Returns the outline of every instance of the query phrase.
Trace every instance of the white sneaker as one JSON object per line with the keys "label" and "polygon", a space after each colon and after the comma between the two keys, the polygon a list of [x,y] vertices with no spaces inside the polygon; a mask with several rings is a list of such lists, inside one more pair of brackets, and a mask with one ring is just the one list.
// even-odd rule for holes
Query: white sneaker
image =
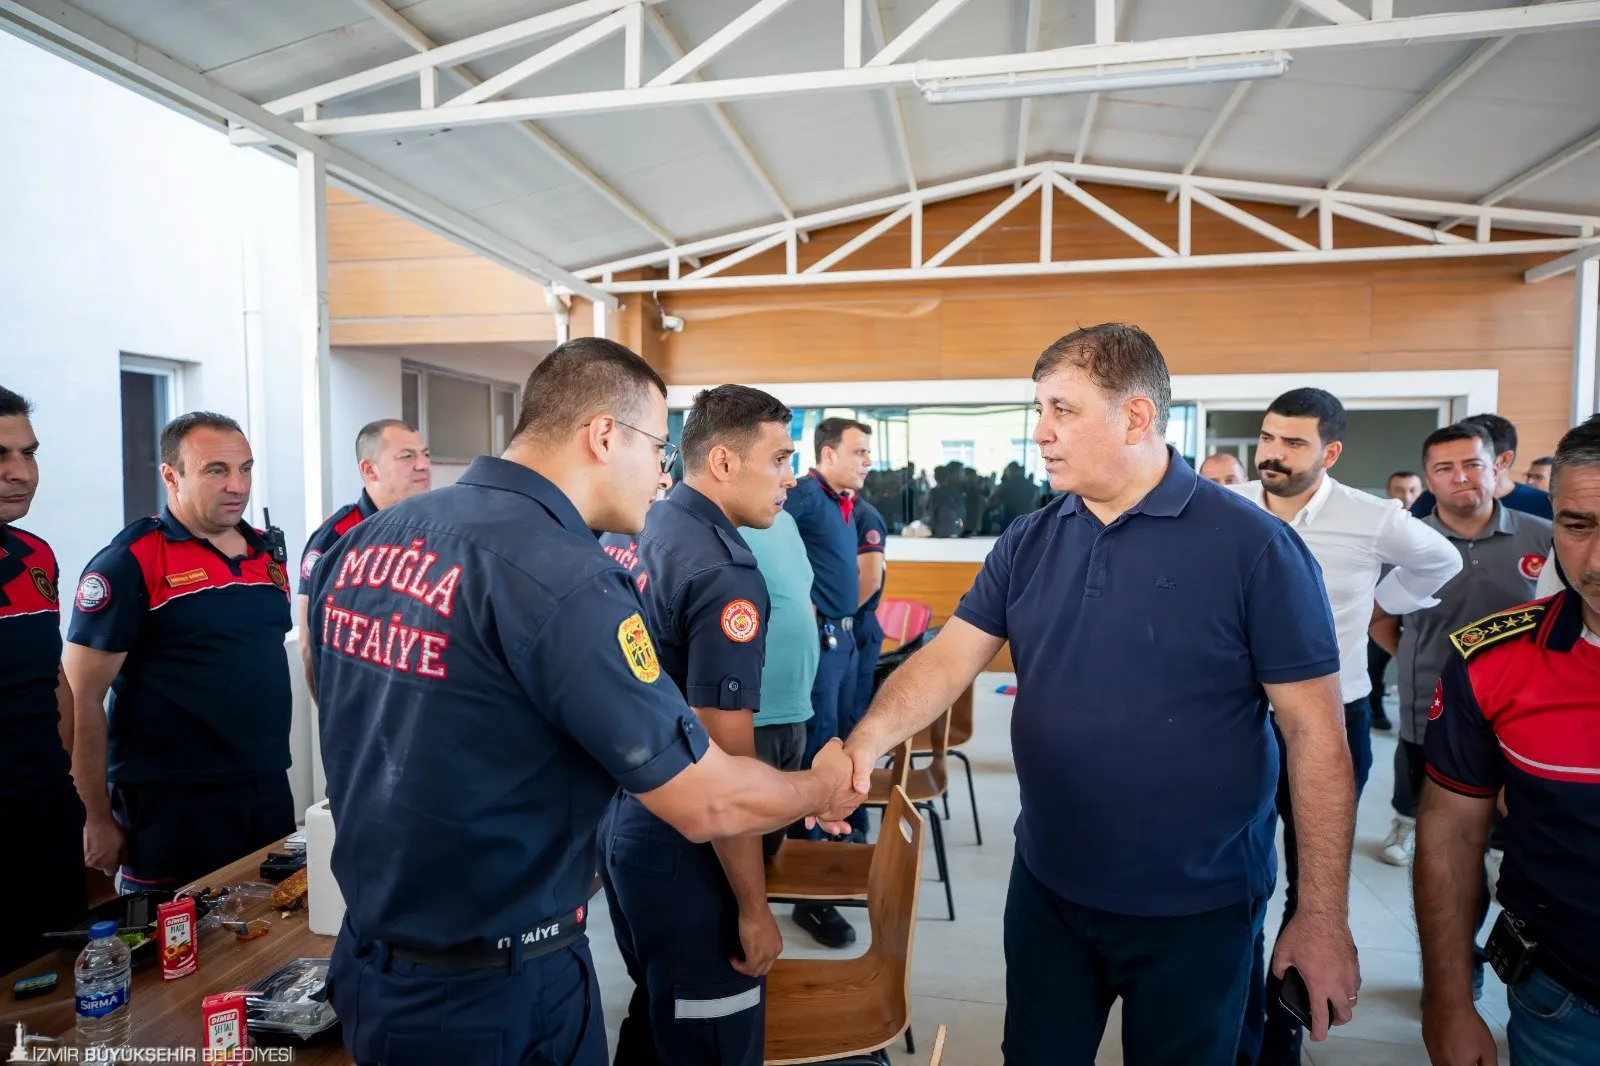
{"label": "white sneaker", "polygon": [[1384,862],[1396,866],[1406,866],[1410,864],[1414,849],[1415,819],[1399,815],[1393,818],[1391,830],[1382,843],[1381,857]]}

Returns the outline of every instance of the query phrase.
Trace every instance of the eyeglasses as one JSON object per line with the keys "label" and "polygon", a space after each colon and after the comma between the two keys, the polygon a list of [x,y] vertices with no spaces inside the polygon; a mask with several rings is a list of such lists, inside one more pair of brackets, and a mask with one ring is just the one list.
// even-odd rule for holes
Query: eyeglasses
{"label": "eyeglasses", "polygon": [[[642,435],[654,442],[661,451],[659,458],[661,472],[665,473],[669,471],[676,460],[679,450],[679,446],[664,438],[656,436],[635,426],[613,417],[613,421],[618,425],[622,426]],[[582,428],[587,428],[592,422],[583,424]]]}

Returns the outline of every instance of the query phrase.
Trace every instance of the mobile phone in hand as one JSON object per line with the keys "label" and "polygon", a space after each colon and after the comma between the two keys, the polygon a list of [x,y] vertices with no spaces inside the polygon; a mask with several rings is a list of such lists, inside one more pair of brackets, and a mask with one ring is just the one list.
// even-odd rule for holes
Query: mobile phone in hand
{"label": "mobile phone in hand", "polygon": [[[1280,1005],[1303,1026],[1309,1030],[1313,1027],[1310,1005],[1309,990],[1303,978],[1295,967],[1291,966],[1284,971],[1280,992]],[[1332,1017],[1330,1004],[1330,1022]]]}

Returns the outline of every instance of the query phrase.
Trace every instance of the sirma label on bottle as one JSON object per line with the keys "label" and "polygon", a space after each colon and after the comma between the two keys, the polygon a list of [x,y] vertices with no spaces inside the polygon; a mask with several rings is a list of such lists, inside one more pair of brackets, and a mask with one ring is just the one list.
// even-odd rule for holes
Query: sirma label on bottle
{"label": "sirma label on bottle", "polygon": [[128,1003],[128,987],[120,986],[111,991],[95,996],[76,996],[76,1004],[77,1014],[82,1017],[99,1018],[107,1016]]}

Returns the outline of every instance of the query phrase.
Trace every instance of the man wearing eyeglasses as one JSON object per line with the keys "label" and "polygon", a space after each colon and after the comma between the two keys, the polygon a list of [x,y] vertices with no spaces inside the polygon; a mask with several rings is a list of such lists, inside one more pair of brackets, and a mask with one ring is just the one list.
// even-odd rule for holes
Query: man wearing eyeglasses
{"label": "man wearing eyeglasses", "polygon": [[760,833],[821,814],[834,832],[859,800],[840,744],[819,752],[810,770],[786,774],[721,748],[697,720],[658,655],[632,575],[597,545],[592,530],[638,535],[674,450],[666,439],[665,384],[639,356],[609,340],[585,337],[556,347],[529,377],[517,426],[502,458],[479,457],[454,486],[411,496],[349,530],[312,574],[309,624],[329,798],[339,832],[332,867],[348,907],[330,965],[329,993],[354,1062],[549,1062],[604,1066],[607,1038],[585,928],[600,820],[619,786],[672,831],[696,843]]}

